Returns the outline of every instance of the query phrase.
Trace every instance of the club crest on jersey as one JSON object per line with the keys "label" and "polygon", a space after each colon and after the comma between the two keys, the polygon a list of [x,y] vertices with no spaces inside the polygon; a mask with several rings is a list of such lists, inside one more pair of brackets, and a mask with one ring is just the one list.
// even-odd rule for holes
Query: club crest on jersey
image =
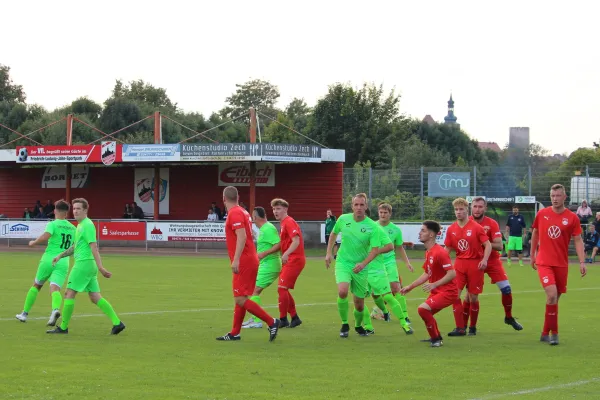
{"label": "club crest on jersey", "polygon": [[362,229],[361,227],[361,232],[364,233],[368,230],[367,229],[363,227]]}
{"label": "club crest on jersey", "polygon": [[471,230],[467,230],[467,234],[466,232],[467,236],[471,236],[472,235],[472,231]]}
{"label": "club crest on jersey", "polygon": [[429,263],[432,264],[433,264],[433,257],[430,257],[429,259]]}
{"label": "club crest on jersey", "polygon": [[488,226],[483,226],[485,232],[487,233],[491,228]]}
{"label": "club crest on jersey", "polygon": [[567,218],[563,218],[562,221],[563,225],[567,225],[568,224],[568,220]]}

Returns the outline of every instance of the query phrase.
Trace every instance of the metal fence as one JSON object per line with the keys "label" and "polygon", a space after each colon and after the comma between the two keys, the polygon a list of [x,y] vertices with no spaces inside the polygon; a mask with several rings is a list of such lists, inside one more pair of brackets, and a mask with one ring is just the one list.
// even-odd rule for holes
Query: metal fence
{"label": "metal fence", "polygon": [[550,204],[550,187],[558,182],[566,187],[568,206],[574,210],[586,199],[594,212],[600,211],[600,163],[574,167],[568,167],[564,164],[551,166],[543,165],[487,167],[417,168],[404,168],[383,170],[357,167],[344,170],[343,184],[344,202],[344,212],[349,212],[351,208],[351,196],[364,191],[370,199],[371,212],[376,212],[376,205],[381,201],[388,201],[393,206],[393,219],[400,221],[421,221],[425,219],[446,220],[454,220],[451,201],[457,197],[484,196],[488,199],[490,206],[501,213],[511,208],[516,203],[520,203],[520,209],[528,210],[536,207],[523,196],[534,196],[538,205],[546,206]]}

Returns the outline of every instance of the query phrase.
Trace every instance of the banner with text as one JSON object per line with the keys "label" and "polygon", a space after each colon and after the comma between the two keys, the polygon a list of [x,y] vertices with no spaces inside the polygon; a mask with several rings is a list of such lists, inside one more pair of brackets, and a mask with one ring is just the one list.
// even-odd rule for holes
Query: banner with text
{"label": "banner with text", "polygon": [[142,241],[146,240],[146,223],[137,221],[125,222],[117,222],[109,221],[107,222],[101,221],[97,223],[98,236],[100,240],[115,240],[138,241]]}
{"label": "banner with text", "polygon": [[470,194],[470,172],[428,172],[428,197],[451,197],[460,196],[465,197]]}
{"label": "banner with text", "polygon": [[0,221],[0,238],[16,238],[35,239],[44,233],[48,221]]}
{"label": "banner with text", "polygon": [[214,144],[181,144],[181,161],[261,161],[261,144],[243,143],[218,143]]}
{"label": "banner with text", "polygon": [[313,145],[285,144],[264,143],[262,144],[262,161],[282,161],[293,162],[316,163],[321,163],[321,147]]}
{"label": "banner with text", "polygon": [[148,222],[146,225],[146,236],[148,241],[189,241],[212,242],[221,242],[225,241],[225,224],[221,223],[201,222],[197,223],[157,222]]}
{"label": "banner with text", "polygon": [[115,162],[122,162],[122,147],[114,142],[103,142],[102,144],[94,145],[54,146],[22,146],[16,148],[16,163],[44,163],[48,164],[55,163],[102,163],[109,165]]}
{"label": "banner with text", "polygon": [[[67,171],[66,166],[62,165],[56,165],[58,166],[46,167],[42,176],[41,185],[42,188],[58,188],[62,189],[66,188],[66,173]],[[89,180],[90,167],[87,165],[73,165],[71,171],[71,188],[83,188],[88,186]]]}
{"label": "banner with text", "polygon": [[162,161],[164,162],[171,161],[180,162],[180,144],[124,144],[122,149],[123,157],[123,162],[149,162]]}
{"label": "banner with text", "polygon": [[[418,236],[421,228],[421,224],[396,224],[402,231],[402,235],[404,242],[411,242],[416,245],[420,244]],[[436,243],[443,245],[445,238],[447,229],[450,225],[450,223],[441,223],[442,231],[438,235],[436,239]],[[324,244],[325,242],[325,224],[321,224],[321,243]],[[339,237],[341,237],[341,234],[339,234],[337,242],[340,243]]]}
{"label": "banner with text", "polygon": [[[135,168],[134,187],[134,200],[141,208],[145,215],[153,215],[154,211],[154,168]],[[159,214],[169,214],[169,168],[160,168],[160,181]]]}
{"label": "banner with text", "polygon": [[[227,186],[231,185],[238,186],[250,186],[250,168],[248,164],[240,163],[227,163],[225,164],[219,164],[218,186]],[[275,163],[256,163],[256,177],[255,181],[257,186],[271,187],[275,186]]]}

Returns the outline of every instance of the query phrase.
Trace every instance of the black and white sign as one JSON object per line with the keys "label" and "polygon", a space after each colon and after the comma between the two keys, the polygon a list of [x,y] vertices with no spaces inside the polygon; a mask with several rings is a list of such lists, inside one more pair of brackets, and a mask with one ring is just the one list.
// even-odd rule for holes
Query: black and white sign
{"label": "black and white sign", "polygon": [[243,143],[217,143],[213,144],[181,144],[181,161],[261,161],[261,144]]}

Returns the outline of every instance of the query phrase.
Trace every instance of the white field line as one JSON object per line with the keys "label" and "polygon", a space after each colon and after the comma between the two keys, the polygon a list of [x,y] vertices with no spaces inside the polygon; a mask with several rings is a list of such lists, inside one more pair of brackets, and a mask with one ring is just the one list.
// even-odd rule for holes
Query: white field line
{"label": "white field line", "polygon": [[[213,312],[226,311],[231,311],[234,306],[226,308],[210,308],[188,309],[176,310],[154,311],[121,312],[117,315],[149,315],[162,314],[185,313]],[[297,304],[296,307],[303,307],[326,306],[337,305],[336,301],[329,303],[315,303]],[[97,317],[104,317],[106,314],[95,313],[97,314],[74,314],[72,318]],[[569,289],[568,292],[594,290],[600,290],[600,287],[590,287],[588,288],[583,288]],[[522,294],[541,293],[544,291],[540,289],[538,290],[534,290],[515,292],[513,293],[517,295]],[[408,302],[422,301],[426,299],[426,297],[421,298],[407,298]],[[478,296],[496,296],[500,294],[498,291],[494,293],[484,293]],[[36,317],[28,318],[28,320],[41,320],[48,319],[48,315],[43,317]],[[0,322],[7,321],[14,321],[17,319],[13,317],[11,318],[0,318]],[[277,308],[277,305],[263,305],[263,308]]]}
{"label": "white field line", "polygon": [[510,392],[499,394],[493,394],[477,398],[469,399],[472,400],[486,400],[499,399],[512,396],[516,396],[529,394],[547,391],[584,385],[596,382],[600,382],[600,377],[596,377],[585,380],[576,381],[568,383],[535,388],[518,391]]}

